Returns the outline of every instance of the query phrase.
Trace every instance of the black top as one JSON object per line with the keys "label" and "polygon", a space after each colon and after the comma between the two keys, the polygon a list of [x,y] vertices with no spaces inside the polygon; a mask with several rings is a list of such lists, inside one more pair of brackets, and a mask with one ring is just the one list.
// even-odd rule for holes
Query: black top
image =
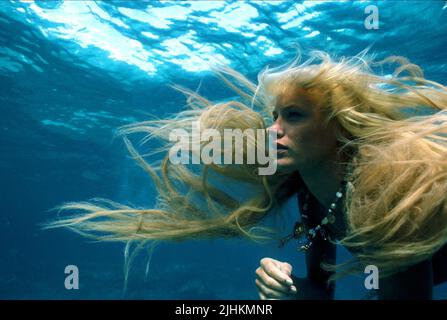
{"label": "black top", "polygon": [[[323,206],[307,189],[301,179],[299,177],[299,188],[297,196],[298,196],[298,206],[301,215],[303,211],[304,198],[307,193],[309,193],[308,204],[308,208],[307,212],[310,213],[306,219],[301,219],[303,223],[307,224],[305,228],[312,228],[321,223],[321,221],[326,215],[328,209]],[[447,281],[447,245],[446,243],[430,260],[433,270],[433,284],[436,285]],[[326,229],[332,235],[331,239],[341,239],[346,235],[347,227],[345,213],[338,208],[336,211],[336,222],[332,225],[327,225]],[[345,201],[344,197],[341,201]]]}

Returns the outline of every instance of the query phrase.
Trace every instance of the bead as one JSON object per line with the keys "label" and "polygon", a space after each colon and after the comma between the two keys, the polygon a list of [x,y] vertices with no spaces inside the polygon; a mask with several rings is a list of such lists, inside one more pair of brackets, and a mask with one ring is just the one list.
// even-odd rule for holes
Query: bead
{"label": "bead", "polygon": [[[332,237],[330,235],[328,230],[324,226],[328,224],[332,224],[336,222],[336,217],[334,213],[337,207],[338,202],[343,196],[343,192],[345,187],[352,191],[354,187],[350,182],[343,181],[339,190],[335,194],[336,198],[334,202],[330,204],[327,214],[315,228],[312,228],[306,231],[306,229],[303,223],[296,223],[294,231],[294,237],[298,240],[299,246],[298,250],[305,251],[311,247],[313,243],[313,239],[317,237],[317,235],[324,240],[332,241]],[[304,196],[304,198],[301,215],[302,219],[308,219],[308,215],[304,214],[308,212],[309,206],[308,201],[310,194],[308,191]]]}
{"label": "bead", "polygon": [[297,237],[298,237],[304,233],[304,229],[302,224],[300,224],[296,226],[294,236]]}
{"label": "bead", "polygon": [[312,242],[308,242],[310,243],[301,246],[300,249],[303,251],[307,251],[310,247],[312,244]]}

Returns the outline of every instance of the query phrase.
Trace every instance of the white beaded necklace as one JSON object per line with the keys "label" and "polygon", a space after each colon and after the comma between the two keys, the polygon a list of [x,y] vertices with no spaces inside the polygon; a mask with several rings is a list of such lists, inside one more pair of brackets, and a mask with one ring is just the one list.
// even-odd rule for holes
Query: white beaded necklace
{"label": "white beaded necklace", "polygon": [[[339,205],[339,203],[343,197],[346,185],[346,181],[343,181],[340,188],[335,195],[335,199],[330,205],[326,215],[316,227],[307,230],[305,223],[301,222],[297,222],[295,223],[293,232],[289,235],[281,239],[279,246],[282,247],[286,244],[285,243],[292,239],[297,239],[299,245],[298,250],[305,251],[309,249],[312,245],[315,238],[319,236],[325,240],[330,239],[327,231],[326,226],[330,224],[334,224],[336,219],[335,211]],[[310,195],[308,191],[304,198],[304,202],[302,207],[301,218],[307,220],[308,218],[308,202]]]}

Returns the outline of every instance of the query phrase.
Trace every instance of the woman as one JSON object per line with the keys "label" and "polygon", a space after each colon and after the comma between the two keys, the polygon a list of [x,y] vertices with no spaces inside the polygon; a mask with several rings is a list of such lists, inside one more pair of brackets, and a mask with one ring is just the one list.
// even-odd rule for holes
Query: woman
{"label": "woman", "polygon": [[[414,139],[400,139],[398,135],[418,134],[416,130],[403,122],[400,131],[393,133],[402,115],[388,115],[400,106],[396,103],[391,110],[379,110],[384,106],[377,95],[384,100],[386,92],[363,91],[361,87],[376,83],[366,82],[366,75],[354,72],[351,79],[337,79],[337,74],[330,74],[335,65],[320,65],[296,68],[261,76],[261,83],[274,99],[273,117],[274,123],[269,129],[278,132],[278,169],[284,172],[299,172],[303,188],[312,199],[305,201],[301,198],[300,204],[312,205],[312,209],[301,207],[301,213],[310,212],[305,220],[307,229],[317,226],[327,215],[328,210],[335,202],[337,191],[345,178],[355,176],[355,171],[349,175],[348,163],[358,155],[342,151],[340,142],[347,140],[352,141],[354,137],[370,139],[369,145],[360,142],[356,152],[363,151],[386,144],[390,150],[370,150],[378,154],[367,154],[375,160],[363,160],[366,172],[362,172],[362,181],[358,181],[359,186],[364,180],[371,180],[371,186],[365,186],[364,197],[375,197],[390,203],[392,199],[381,199],[388,194],[381,188],[400,190],[403,186],[382,176],[395,165],[404,166],[389,174],[397,178],[406,171],[424,170],[419,162],[413,169],[408,162],[420,160],[416,158],[407,158],[402,152],[411,152],[411,148],[423,143]],[[303,298],[324,299],[333,298],[335,286],[327,284],[332,273],[320,267],[322,262],[335,263],[335,245],[319,236],[312,239],[306,253],[307,279],[299,279],[291,275],[292,268],[290,264],[267,258],[261,260],[261,264],[256,273],[256,283],[261,299],[272,298]],[[436,264],[429,258],[418,263],[406,270],[385,278],[380,283],[379,296],[384,299],[415,298],[431,298],[433,285],[444,280],[447,267],[447,252],[445,247],[436,257]],[[348,106],[356,108],[363,118],[367,112],[378,122],[361,128],[358,119],[336,115],[337,109],[344,113]],[[336,237],[346,232],[345,219],[340,211],[332,210],[336,216],[334,223],[326,223],[324,229]],[[432,175],[430,179],[438,179],[445,185],[445,149],[444,158],[440,157],[439,177]],[[443,201],[439,219],[446,219],[444,194],[439,193],[439,201]],[[410,180],[415,179],[420,175],[401,178],[414,185],[415,190],[424,187]],[[377,204],[370,203],[369,207],[360,202],[361,209],[373,213]],[[393,126],[389,132],[374,131],[372,127],[385,128],[389,121]],[[400,248],[396,248],[388,255],[398,258]],[[429,132],[437,130],[428,126],[417,128]],[[382,221],[377,221],[378,226],[368,225],[370,229],[382,227]],[[415,206],[418,202],[414,201],[404,205],[407,208]],[[386,212],[378,212],[379,218],[386,219]],[[400,212],[399,215],[411,214],[411,208],[406,212]],[[371,202],[380,200],[366,198],[361,200]],[[363,129],[373,130],[369,133],[358,132]],[[416,220],[411,232],[417,232]],[[376,231],[382,233],[381,237],[392,237],[384,232]],[[342,73],[349,78],[349,69]],[[352,212],[349,219],[357,219]],[[305,82],[314,81],[314,86]],[[412,223],[412,221],[403,221],[399,223]],[[347,125],[343,126],[341,121],[346,121]],[[406,198],[394,200],[403,202]],[[371,218],[359,212],[366,219]],[[432,92],[435,98],[438,92]],[[400,237],[397,231],[394,237]],[[441,110],[444,105],[437,105]],[[421,162],[425,155],[420,155]],[[412,196],[409,191],[405,196]],[[439,97],[446,93],[441,91]],[[350,195],[357,198],[361,195]]]}
{"label": "woman", "polygon": [[[163,150],[166,154],[158,174],[135,149],[128,138],[124,138],[130,152],[155,182],[159,194],[157,209],[139,210],[107,201],[67,204],[62,209],[81,210],[82,214],[56,221],[49,227],[68,227],[82,234],[103,240],[139,242],[138,248],[160,240],[181,240],[197,238],[245,236],[256,241],[272,237],[268,229],[259,227],[263,219],[288,198],[297,193],[299,199],[301,222],[291,226],[291,235],[279,240],[280,244],[297,239],[301,249],[306,251],[307,276],[304,280],[294,277],[289,263],[264,258],[256,272],[256,283],[261,299],[305,298],[310,299],[327,299],[333,297],[335,279],[349,273],[362,272],[365,265],[375,265],[380,272],[379,298],[431,298],[433,284],[445,280],[447,229],[447,112],[447,89],[440,84],[424,79],[421,69],[401,58],[388,58],[386,62],[400,62],[400,66],[391,77],[375,75],[363,55],[334,62],[326,53],[314,52],[312,58],[301,64],[296,60],[286,66],[261,72],[257,86],[232,69],[222,68],[217,74],[244,99],[245,103],[236,101],[214,104],[195,93],[180,88],[187,95],[191,110],[184,111],[172,119],[150,121],[124,127],[120,133],[148,133],[147,140],[155,136],[166,140],[172,130],[181,129],[193,135],[190,123],[197,122],[200,129],[213,129],[221,133],[225,129],[267,129],[266,123],[274,121],[267,130],[277,136],[277,173],[271,176],[258,176],[259,163],[235,165],[203,164],[199,175],[193,166],[169,163],[169,141]],[[352,252],[355,260],[335,267],[335,242],[344,245]],[[231,184],[249,184],[250,195],[243,198],[231,193]],[[251,146],[261,148],[264,142],[252,140],[241,150],[246,155]],[[222,150],[222,154],[234,154],[240,151],[233,147]]]}

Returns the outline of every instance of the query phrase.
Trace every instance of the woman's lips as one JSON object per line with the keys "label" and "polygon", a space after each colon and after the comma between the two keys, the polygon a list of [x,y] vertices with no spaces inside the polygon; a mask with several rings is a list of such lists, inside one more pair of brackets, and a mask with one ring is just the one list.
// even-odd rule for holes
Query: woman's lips
{"label": "woman's lips", "polygon": [[282,150],[286,150],[289,149],[285,146],[281,144],[277,143],[276,146],[278,151]]}
{"label": "woman's lips", "polygon": [[287,149],[287,147],[281,144],[277,143],[276,145],[277,149],[277,153],[276,151],[277,156],[281,156],[286,154],[287,152],[288,147]]}

